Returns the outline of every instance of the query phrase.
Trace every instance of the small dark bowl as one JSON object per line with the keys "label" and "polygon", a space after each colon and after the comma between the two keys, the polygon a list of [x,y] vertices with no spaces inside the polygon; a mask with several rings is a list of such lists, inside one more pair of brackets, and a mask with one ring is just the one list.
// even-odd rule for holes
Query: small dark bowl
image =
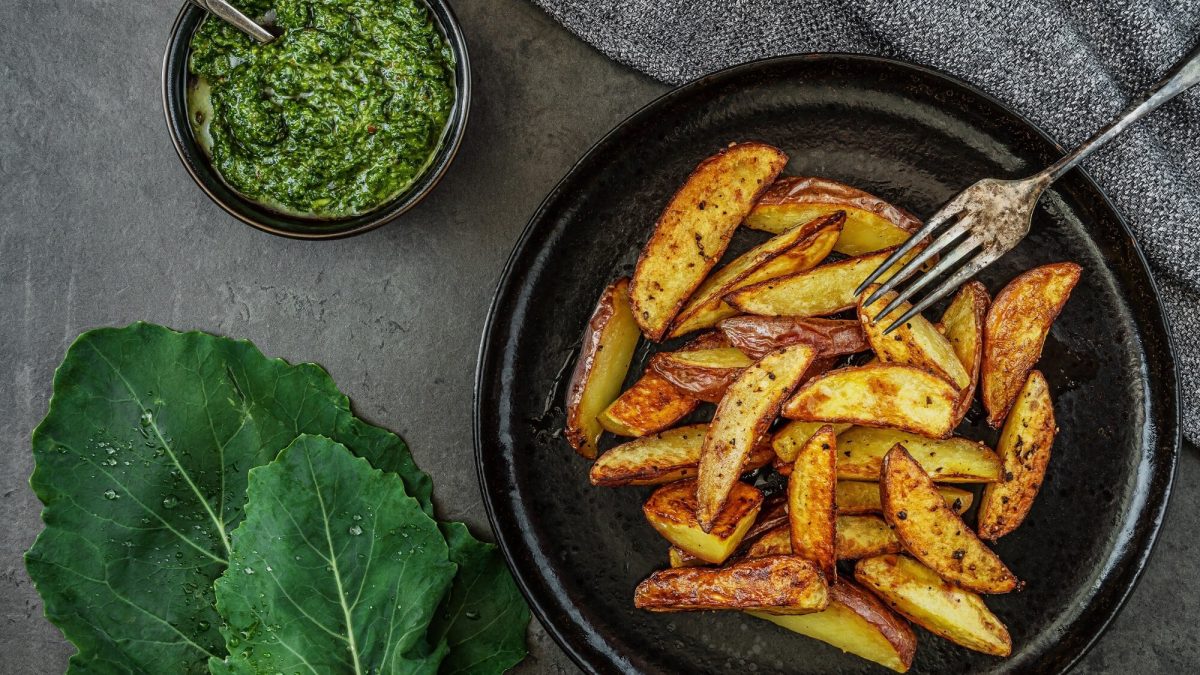
{"label": "small dark bowl", "polygon": [[191,39],[207,12],[190,3],[185,3],[173,26],[164,59],[162,77],[164,111],[174,146],[183,164],[198,186],[216,203],[232,216],[253,227],[275,235],[301,239],[330,239],[356,235],[390,222],[420,202],[440,180],[455,156],[466,128],[471,96],[471,78],[466,42],[453,11],[444,0],[423,0],[429,7],[436,23],[449,44],[455,58],[455,100],[442,141],[425,171],[407,190],[369,212],[352,217],[320,219],[284,214],[243,196],[224,181],[194,137],[188,117],[187,90],[193,76],[187,71]]}

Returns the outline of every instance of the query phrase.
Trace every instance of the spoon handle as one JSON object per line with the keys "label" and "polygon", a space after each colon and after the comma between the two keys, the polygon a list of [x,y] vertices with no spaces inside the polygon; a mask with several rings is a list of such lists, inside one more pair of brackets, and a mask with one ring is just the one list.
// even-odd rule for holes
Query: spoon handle
{"label": "spoon handle", "polygon": [[261,43],[266,44],[275,39],[272,34],[240,11],[225,0],[192,0],[193,3],[203,8],[227,22]]}

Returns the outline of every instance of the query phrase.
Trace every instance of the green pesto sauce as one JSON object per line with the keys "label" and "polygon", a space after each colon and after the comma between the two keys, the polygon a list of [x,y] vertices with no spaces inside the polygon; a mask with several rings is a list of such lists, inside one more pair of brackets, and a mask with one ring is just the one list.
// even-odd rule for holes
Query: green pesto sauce
{"label": "green pesto sauce", "polygon": [[280,210],[326,218],[361,214],[397,196],[421,175],[441,141],[454,101],[454,57],[421,0],[238,0],[233,3],[249,16],[260,17],[273,8],[282,36],[263,46],[213,16],[206,19],[192,37],[190,69],[201,81],[189,96],[190,118],[198,136],[224,180],[246,197]]}

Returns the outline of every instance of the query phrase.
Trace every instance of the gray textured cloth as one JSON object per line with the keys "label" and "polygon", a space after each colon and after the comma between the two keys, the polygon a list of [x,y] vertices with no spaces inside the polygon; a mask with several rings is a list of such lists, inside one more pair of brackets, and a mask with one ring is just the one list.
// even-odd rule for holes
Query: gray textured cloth
{"label": "gray textured cloth", "polygon": [[[1130,98],[1144,91],[1200,38],[1200,0],[906,0],[775,0],[534,0],[562,24],[607,55],[663,81],[677,84],[720,68],[766,56],[810,52],[840,51],[885,55],[939,68],[969,81],[1005,101],[1068,146],[1081,141],[1123,109]],[[1195,443],[1200,438],[1200,86],[1150,116],[1084,163],[1085,168],[1113,198],[1129,221],[1149,259],[1166,303],[1180,366],[1186,436]]]}

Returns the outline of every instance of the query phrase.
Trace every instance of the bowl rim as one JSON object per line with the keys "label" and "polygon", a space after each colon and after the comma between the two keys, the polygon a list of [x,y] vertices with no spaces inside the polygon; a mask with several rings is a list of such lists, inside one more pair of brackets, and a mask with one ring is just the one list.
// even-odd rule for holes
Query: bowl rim
{"label": "bowl rim", "polygon": [[[494,337],[500,308],[520,258],[533,236],[536,223],[568,182],[600,149],[610,144],[627,126],[650,114],[661,105],[699,88],[777,64],[794,62],[827,63],[848,62],[880,67],[909,69],[930,76],[1002,110],[1060,152],[1066,152],[1043,128],[1009,105],[970,82],[933,67],[891,57],[845,52],[809,52],[778,55],[739,63],[694,78],[655,97],[612,126],[578,157],[541,201],[518,236],[498,278],[481,332],[472,396],[472,423],[474,460],[484,508],[498,546],[517,585],[532,612],[561,650],[584,672],[599,672],[591,651],[584,647],[571,626],[554,619],[554,614],[523,572],[511,536],[501,530],[502,519],[497,511],[500,498],[492,484],[485,458],[483,408],[487,384],[486,378],[500,356]],[[1163,411],[1169,427],[1157,438],[1152,452],[1162,463],[1149,469],[1161,482],[1155,502],[1147,506],[1143,518],[1146,538],[1145,545],[1128,548],[1119,556],[1130,564],[1129,576],[1109,605],[1101,609],[1088,631],[1089,635],[1054,672],[1066,673],[1079,663],[1105,635],[1138,586],[1157,547],[1175,485],[1183,436],[1180,373],[1174,336],[1162,302],[1162,294],[1140,244],[1133,234],[1125,217],[1112,200],[1083,167],[1074,168],[1085,185],[1098,196],[1104,208],[1113,214],[1135,251],[1134,266],[1143,272],[1155,302],[1155,326],[1165,340],[1161,346],[1169,365],[1163,388],[1171,403]]]}
{"label": "bowl rim", "polygon": [[[419,0],[426,5],[454,54],[455,97],[441,142],[425,169],[404,192],[365,213],[342,218],[318,219],[281,213],[244,196],[226,182],[197,144],[189,122],[186,101],[186,66],[192,34],[206,15],[205,10],[188,1],[183,3],[172,26],[162,60],[161,93],[164,116],[176,154],[197,187],[225,212],[245,224],[272,235],[301,240],[327,240],[344,238],[364,233],[391,222],[421,202],[443,178],[460,149],[469,120],[472,96],[472,76],[467,43],[457,16],[446,0]],[[184,67],[182,78],[178,66],[181,59]],[[210,183],[219,185],[220,194]]]}

